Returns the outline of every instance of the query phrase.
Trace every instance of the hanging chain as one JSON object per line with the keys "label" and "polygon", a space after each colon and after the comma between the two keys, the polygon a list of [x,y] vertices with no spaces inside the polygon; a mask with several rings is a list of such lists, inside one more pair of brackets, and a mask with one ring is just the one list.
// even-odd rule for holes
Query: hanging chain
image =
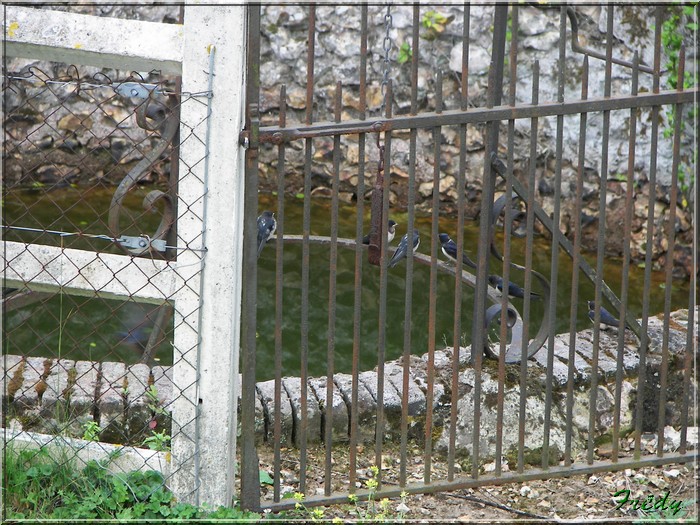
{"label": "hanging chain", "polygon": [[[379,130],[376,134],[376,142],[379,156],[377,168],[377,173],[371,199],[371,217],[370,240],[368,250],[368,261],[374,265],[380,265],[383,240],[382,231],[386,226],[386,222],[383,216],[384,167],[385,146],[380,143],[381,132]],[[384,59],[384,66],[381,87],[381,96],[380,119],[385,115],[386,103],[386,88],[389,83],[390,67],[390,54],[393,44],[390,34],[392,23],[391,6],[387,5],[386,13],[384,17],[385,25],[385,35],[383,41]]]}
{"label": "hanging chain", "polygon": [[383,40],[384,60],[384,67],[381,85],[381,93],[382,97],[380,115],[383,115],[385,111],[385,97],[386,87],[389,82],[390,68],[390,53],[393,46],[393,42],[390,33],[393,26],[393,19],[391,13],[391,6],[387,4],[387,10],[384,17],[385,25],[385,35]]}
{"label": "hanging chain", "polygon": [[[383,43],[384,59],[383,57],[384,66],[381,87],[381,102],[379,118],[384,117],[386,106],[386,89],[389,82],[389,77],[391,72],[390,59],[390,53],[393,46],[393,42],[391,37],[390,32],[393,27],[393,18],[391,14],[391,5],[389,4],[384,15],[385,29],[385,35],[383,39]],[[384,159],[384,147],[380,143],[380,133],[376,134],[376,142],[380,152],[380,157],[379,161],[378,172],[383,171]]]}

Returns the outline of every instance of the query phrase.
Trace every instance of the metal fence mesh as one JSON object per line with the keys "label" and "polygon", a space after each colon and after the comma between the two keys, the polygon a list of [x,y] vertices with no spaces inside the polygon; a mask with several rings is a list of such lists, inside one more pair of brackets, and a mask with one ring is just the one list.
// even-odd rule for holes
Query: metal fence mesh
{"label": "metal fence mesh", "polygon": [[[183,249],[193,252],[201,268],[204,251],[199,238],[186,242],[176,234],[179,215],[192,212],[194,206],[177,195],[178,180],[196,176],[188,165],[178,163],[177,150],[184,141],[204,141],[206,121],[180,128],[179,111],[183,105],[206,103],[197,94],[178,94],[178,80],[155,71],[145,75],[61,64],[9,61],[2,92],[5,103],[5,132],[2,235],[5,242],[3,296],[3,418],[8,448],[47,445],[47,450],[61,450],[62,459],[82,466],[91,459],[106,460],[110,470],[120,472],[154,469],[171,476],[170,445],[178,439],[193,442],[192,420],[173,420],[172,406],[192,384],[175,386],[172,369],[177,366],[196,381],[197,344],[184,348],[176,346],[174,334],[197,330],[191,321],[199,312],[174,309],[172,298],[188,284],[173,264]],[[179,466],[193,462],[193,456],[178,459]]]}

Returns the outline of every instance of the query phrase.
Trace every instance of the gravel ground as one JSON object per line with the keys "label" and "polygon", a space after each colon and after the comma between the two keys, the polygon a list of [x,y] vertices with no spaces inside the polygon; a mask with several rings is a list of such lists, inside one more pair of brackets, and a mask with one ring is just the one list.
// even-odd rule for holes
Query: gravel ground
{"label": "gravel ground", "polygon": [[[537,480],[430,494],[418,494],[388,500],[386,520],[392,522],[402,517],[409,521],[432,522],[556,521],[561,520],[585,521],[604,520],[633,522],[663,519],[698,522],[697,463],[676,464],[543,480]],[[307,458],[307,477],[306,496],[323,495],[325,448],[309,446]],[[348,503],[316,508],[309,506],[306,511],[291,512],[299,517],[310,517],[310,512],[323,510],[323,519],[352,520],[367,515],[367,503]],[[298,492],[298,450],[282,449],[281,492]],[[347,491],[349,466],[346,447],[337,447],[333,450],[332,491]],[[373,469],[374,447],[359,447],[357,459],[358,488],[367,488],[374,478]],[[382,478],[385,487],[398,486],[399,464],[397,451],[385,448]],[[422,481],[424,473],[421,451],[415,448],[408,453],[407,476],[409,484]],[[445,460],[436,457],[430,462],[434,481],[444,479],[447,471]],[[272,475],[272,450],[261,446],[259,451],[261,468]],[[665,497],[660,505],[668,508],[660,513],[634,509],[633,500],[639,500],[640,508],[645,502],[658,503]],[[272,498],[272,487],[262,485],[263,500]],[[576,458],[576,464],[585,464],[585,457]],[[456,477],[462,476],[461,467],[456,465]],[[628,493],[628,503],[620,503]],[[378,503],[374,512],[381,512]]]}

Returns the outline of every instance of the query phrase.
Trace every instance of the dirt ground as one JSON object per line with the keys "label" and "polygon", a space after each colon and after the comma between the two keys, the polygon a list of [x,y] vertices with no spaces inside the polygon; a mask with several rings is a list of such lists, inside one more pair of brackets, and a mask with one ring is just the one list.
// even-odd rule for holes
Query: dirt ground
{"label": "dirt ground", "polygon": [[[698,522],[697,462],[683,465],[675,464],[542,480],[537,480],[430,494],[414,494],[390,499],[384,516],[390,523],[402,518],[408,521],[453,523],[458,522],[547,521],[570,520],[578,521],[603,520],[635,522],[657,520]],[[314,507],[307,501],[307,508],[291,513],[300,518],[310,518],[312,511],[323,511],[322,520],[348,521],[376,516],[382,507],[376,502],[373,510],[368,509],[367,504],[350,502],[323,507]],[[324,463],[325,449],[308,447],[305,497],[322,496],[325,479]],[[281,449],[281,493],[290,492],[288,497],[299,490],[298,449]],[[349,465],[346,451],[337,446],[332,453],[332,491],[347,492]],[[366,489],[374,477],[373,469],[374,447],[359,447],[357,459],[357,489]],[[383,452],[382,483],[385,488],[397,488],[400,465],[398,453],[390,447]],[[422,482],[424,474],[422,451],[409,447],[406,471],[409,485]],[[432,481],[438,482],[446,479],[447,464],[436,456],[431,459]],[[262,470],[273,474],[273,451],[262,447],[259,451]],[[263,501],[272,499],[272,486],[262,484]],[[455,477],[470,478],[457,463]],[[666,510],[651,512],[642,510],[643,506],[648,509],[657,503]],[[575,464],[585,465],[585,457],[578,457]],[[637,509],[633,500],[640,501]],[[627,494],[628,502],[621,503]]]}

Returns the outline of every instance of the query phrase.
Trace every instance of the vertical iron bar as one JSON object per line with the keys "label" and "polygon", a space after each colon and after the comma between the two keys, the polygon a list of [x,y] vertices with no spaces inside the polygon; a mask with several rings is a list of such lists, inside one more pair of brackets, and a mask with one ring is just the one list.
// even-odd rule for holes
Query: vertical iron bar
{"label": "vertical iron bar", "polygon": [[[612,437],[612,461],[617,462],[619,453],[619,440],[621,405],[621,393],[624,368],[625,331],[629,286],[630,246],[633,213],[634,171],[636,148],[636,108],[630,109],[628,153],[628,166],[626,188],[623,259],[621,291],[621,302],[620,315],[621,325],[618,331],[617,363],[615,383],[613,432]],[[636,96],[638,90],[639,58],[638,53],[635,52],[633,64],[631,94]]]}
{"label": "vertical iron bar", "polygon": [[[462,257],[457,257],[456,261],[455,284],[455,292],[451,389],[450,425],[448,449],[448,481],[454,480],[457,422],[457,412],[459,397],[458,387],[459,383],[459,361],[461,349],[462,275]],[[462,253],[464,249],[464,223],[467,127],[465,123],[459,126],[460,145],[459,156],[459,165],[457,181],[458,197],[457,253]],[[469,17],[470,13],[469,4],[464,5],[462,47],[461,94],[460,110],[468,112],[468,68],[469,46]]]}
{"label": "vertical iron bar", "polygon": [[[333,160],[333,172],[331,214],[330,274],[329,279],[328,332],[326,390],[325,417],[325,481],[324,487],[326,496],[330,496],[331,492],[332,446],[333,412],[333,385],[336,319],[337,256],[338,252],[337,240],[338,236],[338,222],[340,155],[340,135],[335,135],[334,139]],[[340,81],[336,82],[335,100],[335,122],[341,122],[342,100],[342,85]]]}
{"label": "vertical iron bar", "polygon": [[[502,472],[503,424],[505,388],[505,361],[508,333],[507,321],[509,301],[507,293],[501,295],[501,312],[499,338],[499,353],[497,399],[497,413],[495,463],[495,475],[500,476]],[[512,202],[513,189],[512,178],[514,163],[514,143],[515,119],[509,119],[507,135],[507,172],[505,193],[506,205],[504,209],[504,228],[502,274],[503,282],[508,284],[510,277],[512,213]],[[519,9],[514,3],[511,7],[511,38],[509,60],[510,73],[508,103],[511,107],[515,106],[517,86],[517,65]]]}
{"label": "vertical iron bar", "polygon": [[[273,499],[276,502],[280,501],[281,493],[279,474],[281,467],[281,401],[282,379],[282,337],[283,315],[283,264],[284,206],[285,158],[286,146],[283,141],[278,146],[277,179],[278,186],[277,205],[275,291],[276,304],[275,309],[275,372],[274,395],[274,462]],[[279,117],[280,127],[286,127],[286,85],[281,85],[279,103],[280,108]]]}
{"label": "vertical iron bar", "polygon": [[[308,416],[308,355],[309,345],[308,341],[309,325],[309,275],[310,255],[309,251],[310,221],[311,166],[312,156],[312,138],[306,138],[305,144],[304,189],[303,222],[302,267],[301,328],[301,354],[300,387],[301,400],[300,407],[300,435],[299,492],[306,493],[306,475]],[[305,121],[307,125],[311,124],[313,119],[313,96],[316,6],[309,5],[309,19],[307,53],[306,106],[306,116]]]}
{"label": "vertical iron bar", "polygon": [[[175,217],[180,216],[177,212],[178,195],[178,191],[180,176],[180,143],[181,137],[179,127],[172,140],[172,147],[170,157],[170,174],[167,194],[171,197],[172,202],[175,207]],[[175,119],[180,122],[180,109],[183,101],[182,94],[182,76],[178,75],[175,79],[174,91],[176,94],[178,102],[173,109]],[[167,246],[177,246],[178,235],[177,234],[177,228],[178,222],[175,220],[170,229],[166,238]],[[167,249],[166,254],[166,260],[175,260],[177,257],[177,249]],[[178,24],[184,24],[184,4],[179,7],[178,20]]]}
{"label": "vertical iron bar", "polygon": [[252,423],[242,425],[241,434],[241,504],[243,508],[254,511],[260,509],[259,465],[255,443],[254,425],[255,413],[256,328],[257,260],[256,240],[257,236],[257,215],[258,197],[257,193],[258,175],[258,144],[259,122],[258,117],[259,85],[259,75],[253,65],[259,63],[260,47],[260,6],[250,5],[248,9],[248,52],[247,56],[248,82],[246,97],[246,127],[250,132],[249,147],[246,151],[246,176],[244,204],[246,211],[244,221],[243,280],[242,341],[241,421]]}
{"label": "vertical iron bar", "polygon": [[[575,356],[577,328],[578,293],[581,256],[581,247],[582,227],[581,218],[583,198],[583,179],[585,166],[587,118],[587,113],[580,113],[578,161],[574,218],[574,240],[572,262],[571,293],[569,335],[569,343],[566,406],[565,448],[564,459],[565,466],[570,466],[572,461],[571,453],[573,424],[573,411]],[[581,92],[581,100],[586,100],[588,96],[588,85],[589,63],[588,56],[584,56],[582,69]]]}
{"label": "vertical iron bar", "polygon": [[[535,171],[537,152],[538,117],[531,118],[530,134],[529,172],[528,181],[526,219],[526,244],[525,263],[523,321],[523,337],[521,350],[520,371],[519,435],[518,452],[518,472],[522,474],[524,467],[524,454],[527,384],[527,352],[529,340],[530,308],[531,296],[530,298],[532,276],[530,271],[532,267],[534,232],[535,180]],[[533,80],[531,100],[532,106],[537,106],[539,102],[539,77],[540,71],[539,60],[535,60],[533,67]]]}
{"label": "vertical iron bar", "polygon": [[[635,419],[635,435],[634,456],[635,460],[639,460],[641,456],[641,441],[646,374],[646,357],[649,344],[648,327],[648,320],[650,313],[650,300],[652,257],[653,252],[650,248],[653,244],[656,192],[657,155],[658,147],[658,127],[660,107],[656,104],[651,110],[650,162],[649,169],[648,196],[648,211],[646,229],[646,245],[642,311],[642,324],[639,357],[637,400]],[[652,90],[654,94],[659,94],[660,84],[661,62],[661,32],[664,7],[659,4],[656,8],[655,19],[655,26],[653,80]]]}
{"label": "vertical iron bar", "polygon": [[[376,478],[381,488],[382,467],[382,454],[384,431],[384,390],[385,380],[384,373],[386,342],[387,278],[387,234],[389,190],[391,167],[391,131],[386,131],[384,138],[384,171],[382,209],[380,267],[380,288],[378,320],[377,377],[377,419],[375,447],[375,465],[379,468]],[[393,87],[392,80],[388,80],[385,96],[385,106],[386,118],[390,119],[392,115]]]}
{"label": "vertical iron bar", "polygon": [[[591,369],[591,381],[587,459],[588,463],[592,464],[594,457],[594,451],[598,377],[598,363],[600,347],[600,322],[601,290],[603,278],[603,267],[605,251],[605,233],[606,223],[608,159],[610,116],[610,111],[603,111],[602,149],[601,160],[597,255],[594,302],[595,300],[594,317],[593,350]],[[611,3],[607,5],[606,51],[604,92],[604,97],[608,98],[611,94],[612,60],[613,30],[613,20],[614,7]]]}
{"label": "vertical iron bar", "polygon": [[[669,353],[669,331],[673,269],[673,259],[675,243],[675,227],[678,193],[678,176],[680,157],[682,115],[683,103],[676,103],[674,107],[674,131],[671,187],[669,216],[667,226],[667,235],[668,247],[666,257],[666,263],[664,313],[662,344],[662,358],[660,370],[660,386],[658,418],[658,443],[657,453],[659,457],[663,456],[663,448],[665,439],[664,431],[666,416],[667,385]],[[685,46],[683,43],[679,53],[678,62],[677,91],[683,91],[685,60]]]}
{"label": "vertical iron bar", "polygon": [[[424,483],[429,484],[431,479],[432,455],[432,421],[435,372],[434,368],[435,356],[435,336],[437,288],[437,273],[438,239],[440,186],[440,171],[441,127],[436,125],[433,129],[433,184],[432,207],[431,240],[431,259],[429,283],[428,346],[427,379],[425,437],[424,472]],[[436,106],[435,110],[437,114],[442,114],[442,72],[438,69],[436,80]],[[456,274],[461,276],[461,271]],[[457,259],[462,260],[458,255]]]}
{"label": "vertical iron bar", "polygon": [[[349,469],[349,491],[354,494],[356,487],[356,481],[358,417],[359,361],[361,338],[362,273],[362,237],[363,239],[365,156],[366,135],[363,133],[359,135],[358,148],[359,153],[358,172],[356,233],[354,289],[353,340],[352,369],[352,382],[350,416]],[[366,99],[368,12],[368,8],[365,3],[361,8],[361,40],[360,53],[359,118],[364,120],[366,116]]]}
{"label": "vertical iron bar", "polygon": [[[694,346],[696,342],[695,333],[695,304],[696,282],[696,272],[692,270],[690,278],[690,288],[688,310],[686,350],[684,358],[683,392],[682,396],[681,417],[680,421],[681,431],[679,452],[683,454],[687,453],[687,436],[690,402],[690,383],[691,373],[696,369],[693,365]],[[694,249],[697,255],[697,235],[695,238],[696,245]],[[697,200],[695,205],[698,205]],[[698,217],[697,212],[695,217]]]}
{"label": "vertical iron bar", "polygon": [[[486,306],[486,294],[489,252],[492,224],[491,218],[495,183],[491,168],[491,154],[497,154],[498,149],[499,121],[488,122],[484,161],[478,254],[477,259],[477,283],[474,302],[471,357],[475,371],[472,467],[472,476],[478,479],[479,471],[480,406],[481,394],[481,371],[484,341],[483,330]],[[500,104],[502,95],[503,71],[508,9],[508,4],[499,4],[494,7],[494,31],[487,97],[487,106],[492,107]]]}
{"label": "vertical iron bar", "polygon": [[[549,469],[550,420],[551,414],[553,381],[554,349],[556,330],[556,309],[558,290],[558,277],[560,232],[560,219],[562,155],[564,123],[564,115],[558,115],[557,119],[555,163],[554,202],[553,217],[551,266],[550,279],[550,290],[548,339],[544,428],[542,458],[542,469]],[[558,68],[558,81],[557,102],[564,103],[566,45],[566,31],[567,23],[566,6],[560,6],[560,38]]]}
{"label": "vertical iron bar", "polygon": [[[406,273],[405,292],[404,338],[403,347],[403,368],[402,383],[403,387],[401,429],[399,485],[403,488],[406,484],[408,419],[408,393],[410,377],[411,339],[411,327],[413,259],[407,260]],[[411,114],[415,115],[417,111],[417,90],[419,47],[420,7],[416,3],[413,8],[411,80]],[[415,179],[417,136],[417,129],[411,128],[409,134],[409,163],[408,170],[409,174],[408,201],[408,225],[407,232],[413,232],[413,207],[415,199]]]}

